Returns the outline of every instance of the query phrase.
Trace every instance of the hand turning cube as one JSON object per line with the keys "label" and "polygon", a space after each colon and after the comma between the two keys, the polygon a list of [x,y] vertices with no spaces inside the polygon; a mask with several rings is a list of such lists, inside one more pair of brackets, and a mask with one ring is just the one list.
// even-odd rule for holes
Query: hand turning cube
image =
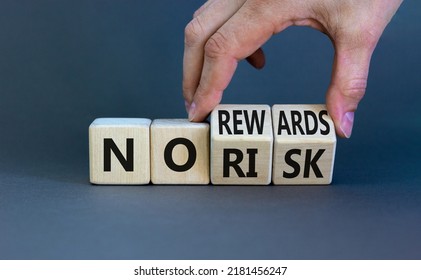
{"label": "hand turning cube", "polygon": [[334,126],[324,105],[275,105],[271,108],[266,105],[218,105],[211,114],[210,130],[208,123],[192,123],[182,119],[162,119],[153,121],[145,119],[109,118],[96,119],[89,128],[90,181],[94,184],[147,184],[151,181],[155,184],[208,184],[210,180],[214,185],[268,185],[271,181],[276,185],[317,184],[330,184],[332,179],[336,142]]}

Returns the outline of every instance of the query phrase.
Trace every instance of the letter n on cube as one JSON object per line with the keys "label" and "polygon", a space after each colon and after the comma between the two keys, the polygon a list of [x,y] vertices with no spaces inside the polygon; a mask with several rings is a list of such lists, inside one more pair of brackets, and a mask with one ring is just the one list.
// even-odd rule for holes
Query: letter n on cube
{"label": "letter n on cube", "polygon": [[149,129],[151,120],[140,118],[98,118],[89,126],[89,148],[90,170],[90,182],[94,184],[148,184],[150,181],[150,136]]}

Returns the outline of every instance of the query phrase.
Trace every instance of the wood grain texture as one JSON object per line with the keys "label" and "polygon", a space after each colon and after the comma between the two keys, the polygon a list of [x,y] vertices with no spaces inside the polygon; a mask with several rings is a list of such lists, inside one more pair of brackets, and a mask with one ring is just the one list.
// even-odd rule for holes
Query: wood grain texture
{"label": "wood grain texture", "polygon": [[[139,118],[98,118],[89,126],[89,148],[90,170],[90,182],[94,184],[148,184],[150,181],[150,126],[151,120]],[[117,157],[118,151],[108,149],[104,149],[105,143],[111,143],[111,139],[124,158],[123,159],[127,160],[132,157],[132,163],[133,170],[127,171]],[[133,155],[126,151],[129,146],[131,140],[133,144]],[[106,170],[107,161],[110,162],[110,171]],[[107,150],[109,156],[107,158]],[[110,161],[106,160],[110,157]]]}
{"label": "wood grain texture", "polygon": [[151,180],[153,184],[209,184],[209,123],[194,123],[190,122],[186,119],[157,119],[152,122],[151,129]]}
{"label": "wood grain texture", "polygon": [[270,106],[264,105],[218,105],[213,111],[211,115],[211,182],[216,185],[266,185],[271,182],[273,137]]}
{"label": "wood grain texture", "polygon": [[330,184],[332,181],[336,144],[336,136],[333,122],[327,112],[325,105],[274,105],[272,108],[272,116],[274,131],[274,138],[273,183],[277,185],[319,185]]}

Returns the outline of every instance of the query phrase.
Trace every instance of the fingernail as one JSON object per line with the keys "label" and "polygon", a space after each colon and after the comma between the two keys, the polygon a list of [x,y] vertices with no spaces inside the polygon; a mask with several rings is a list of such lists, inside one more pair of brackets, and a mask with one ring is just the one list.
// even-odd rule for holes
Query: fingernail
{"label": "fingernail", "polygon": [[196,105],[194,102],[190,104],[189,113],[189,117],[188,115],[189,121],[193,121],[196,113]]}
{"label": "fingernail", "polygon": [[189,102],[188,101],[185,101],[184,105],[185,104],[186,111],[188,114],[190,110],[190,106],[191,106]]}
{"label": "fingernail", "polygon": [[344,114],[342,118],[340,128],[345,136],[346,138],[350,138],[352,133],[354,118],[354,112],[348,112]]}

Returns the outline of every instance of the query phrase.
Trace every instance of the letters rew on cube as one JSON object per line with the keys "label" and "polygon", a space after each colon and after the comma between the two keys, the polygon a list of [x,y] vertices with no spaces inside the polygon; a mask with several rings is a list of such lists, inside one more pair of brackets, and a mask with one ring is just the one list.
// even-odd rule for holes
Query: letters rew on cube
{"label": "letters rew on cube", "polygon": [[336,138],[333,121],[328,114],[325,105],[274,105],[272,108],[272,114],[274,129],[274,139],[273,184],[330,184],[332,180],[334,162],[336,145]]}
{"label": "letters rew on cube", "polygon": [[213,111],[211,115],[211,183],[216,184],[266,185],[271,182],[272,156],[273,137],[272,130],[271,113],[269,105],[218,105]]}

